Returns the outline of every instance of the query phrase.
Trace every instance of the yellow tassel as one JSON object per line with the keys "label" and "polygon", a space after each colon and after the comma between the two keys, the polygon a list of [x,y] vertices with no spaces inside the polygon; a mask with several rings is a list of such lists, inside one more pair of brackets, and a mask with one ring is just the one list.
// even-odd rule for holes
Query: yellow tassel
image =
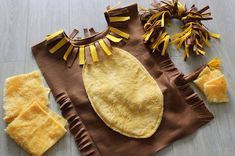
{"label": "yellow tassel", "polygon": [[220,69],[221,65],[221,60],[220,59],[216,57],[217,58],[215,58],[208,62],[208,64],[207,64],[210,69]]}

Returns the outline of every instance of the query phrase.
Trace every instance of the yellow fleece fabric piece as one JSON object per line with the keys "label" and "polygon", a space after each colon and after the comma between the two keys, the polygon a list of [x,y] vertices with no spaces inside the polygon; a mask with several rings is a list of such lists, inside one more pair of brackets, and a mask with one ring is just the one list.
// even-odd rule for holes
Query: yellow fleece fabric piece
{"label": "yellow fleece fabric piece", "polygon": [[113,56],[108,58],[106,61],[97,62],[96,64],[85,64],[83,68],[83,80],[87,94],[94,110],[107,126],[120,133],[129,137],[138,138],[147,138],[151,136],[155,133],[161,122],[163,114],[163,95],[156,81],[151,76],[137,59],[127,52],[118,48],[114,47],[112,49]]}
{"label": "yellow fleece fabric piece", "polygon": [[207,66],[203,70],[199,75],[197,79],[194,82],[200,90],[204,93],[206,97],[208,102],[215,103],[227,102],[229,101],[227,93],[227,84],[223,74],[221,72],[218,68],[211,68]]}
{"label": "yellow fleece fabric piece", "polygon": [[14,76],[11,77],[6,79],[5,84],[3,101],[4,103],[3,107],[5,111],[4,118],[5,122],[10,122],[14,120],[20,113],[23,109],[24,110],[29,107],[30,104],[34,101],[41,101],[41,104],[46,105],[48,105],[49,101],[48,100],[48,96],[50,89],[43,86],[43,82],[39,71],[35,71],[27,74],[22,74]]}
{"label": "yellow fleece fabric piece", "polygon": [[204,89],[205,94],[207,97],[208,101],[213,102],[226,102],[230,101],[228,99],[227,93],[226,95],[227,89],[227,85],[225,80],[224,75],[222,75],[214,79],[207,82]]}
{"label": "yellow fleece fabric piece", "polygon": [[40,106],[43,104],[34,103],[31,105],[24,111],[13,121],[9,124],[5,131],[9,136],[13,139],[24,149],[32,155],[35,156],[40,156],[56,143],[66,132],[65,125],[63,124],[53,117]]}
{"label": "yellow fleece fabric piece", "polygon": [[23,148],[32,155],[37,156],[41,155],[57,142],[66,132],[65,126],[67,122],[64,118],[57,114],[47,107],[49,102],[48,95],[50,90],[44,87],[42,80],[41,75],[39,71],[35,71],[27,74],[16,75],[6,79],[5,87],[4,92],[4,106],[5,114],[4,118],[6,122],[11,122],[6,129],[6,133],[13,139]]}

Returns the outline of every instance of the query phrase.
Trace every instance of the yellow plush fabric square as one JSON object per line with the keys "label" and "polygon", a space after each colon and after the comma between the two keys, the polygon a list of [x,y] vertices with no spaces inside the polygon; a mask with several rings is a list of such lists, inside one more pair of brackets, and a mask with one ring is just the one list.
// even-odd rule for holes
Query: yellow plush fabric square
{"label": "yellow plush fabric square", "polygon": [[208,102],[219,103],[224,102],[228,102],[229,100],[227,94],[227,85],[224,76],[219,69],[215,68],[211,68],[207,66],[203,70],[199,75],[197,79],[194,82],[198,87],[205,95],[207,99]]}
{"label": "yellow plush fabric square", "polygon": [[200,90],[204,91],[204,86],[206,82],[215,78],[222,75],[221,71],[217,69],[215,70],[210,70],[209,67],[205,67],[205,69],[202,69],[204,70],[200,73],[199,77],[193,82],[200,88]]}
{"label": "yellow plush fabric square", "polygon": [[227,91],[227,85],[225,80],[224,75],[222,75],[212,80],[207,82],[204,89],[205,95],[207,96],[207,100],[210,102],[228,102],[228,97],[226,93]]}
{"label": "yellow plush fabric square", "polygon": [[[45,111],[49,114],[47,115],[49,115],[60,124],[61,124],[62,128],[63,126],[64,128],[67,123],[67,120],[65,119],[61,116],[54,112],[44,104],[39,103],[40,107]],[[37,102],[34,102],[34,104],[37,104]]]}
{"label": "yellow plush fabric square", "polygon": [[10,123],[6,129],[7,134],[13,139],[23,148],[31,154],[36,156],[40,156],[41,155],[45,152],[52,146],[66,133],[66,129],[64,127],[62,120],[60,120],[58,116],[55,118],[52,116],[46,111],[38,104],[35,103],[30,105],[28,109],[27,109],[18,116],[15,120]]}
{"label": "yellow plush fabric square", "polygon": [[10,122],[14,120],[20,113],[23,110],[29,107],[30,104],[34,101],[41,101],[42,103],[43,104],[48,105],[49,101],[48,100],[49,89],[44,87],[40,72],[38,71],[34,71],[34,72],[26,74],[17,75],[6,79],[5,84],[3,102],[4,100],[4,105],[3,107],[5,111],[4,119],[6,122]]}

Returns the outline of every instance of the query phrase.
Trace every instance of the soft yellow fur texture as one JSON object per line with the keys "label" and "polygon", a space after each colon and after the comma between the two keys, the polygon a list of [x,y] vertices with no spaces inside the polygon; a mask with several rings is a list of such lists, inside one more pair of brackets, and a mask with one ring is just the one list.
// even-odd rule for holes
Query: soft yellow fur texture
{"label": "soft yellow fur texture", "polygon": [[33,103],[25,110],[13,121],[9,124],[5,131],[9,136],[13,139],[23,148],[32,155],[36,156],[40,156],[56,143],[66,132],[66,129],[64,128],[65,124],[61,123],[58,114],[55,119],[53,114],[52,116],[42,108],[42,104],[37,103]]}
{"label": "soft yellow fur texture", "polygon": [[137,138],[147,138],[153,135],[159,126],[161,122],[163,114],[163,95],[157,83],[146,70],[140,62],[133,56],[127,52],[121,49],[113,47],[112,51],[113,55],[105,60],[91,65],[85,64],[83,70],[83,79],[86,91],[93,108],[106,125],[115,131],[127,136]]}
{"label": "soft yellow fur texture", "polygon": [[210,69],[209,67],[205,67],[198,77],[194,82],[198,87],[205,95],[207,99],[207,101],[213,103],[217,103],[228,102],[229,100],[227,93],[227,84],[224,76],[219,69]]}
{"label": "soft yellow fur texture", "polygon": [[43,82],[39,71],[35,71],[30,73],[13,76],[6,79],[5,84],[3,101],[4,103],[3,107],[5,112],[4,119],[6,122],[10,122],[14,120],[20,113],[20,112],[28,107],[34,101],[40,101],[43,105],[48,105],[49,101],[48,100],[48,96],[50,89],[43,86]]}

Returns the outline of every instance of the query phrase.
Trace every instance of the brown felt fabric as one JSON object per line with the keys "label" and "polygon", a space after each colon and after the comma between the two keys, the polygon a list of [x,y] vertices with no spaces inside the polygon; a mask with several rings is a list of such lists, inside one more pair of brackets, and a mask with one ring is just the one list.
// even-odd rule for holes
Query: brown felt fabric
{"label": "brown felt fabric", "polygon": [[[164,95],[164,112],[162,121],[160,126],[156,132],[152,137],[145,139],[137,139],[124,136],[114,131],[104,124],[102,120],[97,115],[93,109],[87,97],[82,80],[82,68],[78,63],[77,57],[70,69],[61,58],[59,54],[53,55],[49,53],[45,41],[38,44],[32,48],[33,53],[38,64],[57,102],[60,106],[63,116],[68,120],[71,133],[75,136],[75,140],[82,155],[127,156],[133,155],[140,156],[150,155],[162,149],[174,141],[192,133],[200,127],[213,119],[213,115],[207,110],[203,102],[189,86],[188,81],[192,80],[198,72],[188,76],[184,76],[173,64],[168,55],[160,56],[159,53],[153,53],[144,45],[142,36],[144,32],[138,13],[136,4],[134,4],[122,9],[112,12],[117,15],[119,11],[128,13],[131,17],[128,27],[124,27],[120,24],[120,30],[130,33],[130,39],[126,40],[126,44],[120,47],[129,52],[138,59],[157,82]],[[77,41],[77,43],[84,43],[98,39],[108,31],[102,33],[98,33],[88,39]],[[106,17],[109,15],[106,12]]]}

